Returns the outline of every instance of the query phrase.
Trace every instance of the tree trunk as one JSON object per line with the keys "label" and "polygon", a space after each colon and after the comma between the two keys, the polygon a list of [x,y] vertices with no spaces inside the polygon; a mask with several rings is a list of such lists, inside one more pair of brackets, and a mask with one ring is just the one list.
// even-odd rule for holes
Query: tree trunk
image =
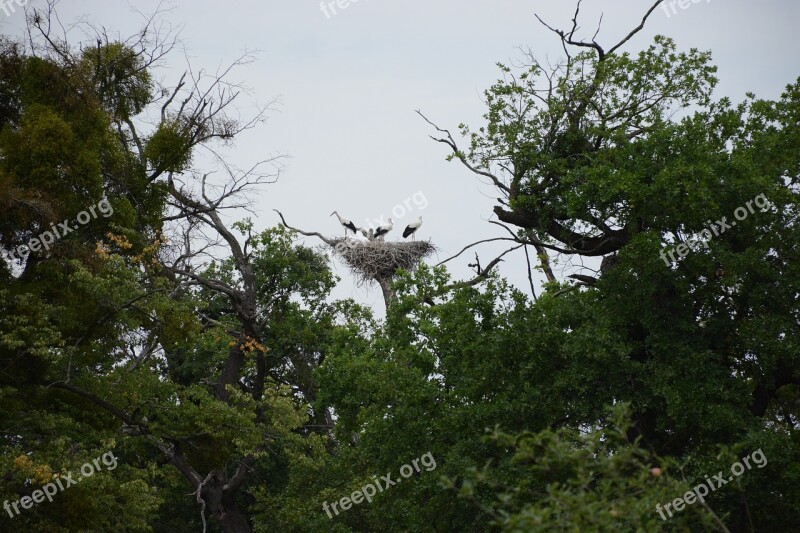
{"label": "tree trunk", "polygon": [[395,293],[391,286],[393,280],[382,278],[376,278],[376,280],[379,284],[382,290],[386,308],[387,312],[395,297]]}
{"label": "tree trunk", "polygon": [[245,516],[240,510],[236,501],[236,491],[230,491],[225,489],[223,484],[215,478],[215,485],[209,483],[203,487],[202,493],[202,497],[206,504],[215,518],[221,530],[226,533],[251,533],[252,530]]}

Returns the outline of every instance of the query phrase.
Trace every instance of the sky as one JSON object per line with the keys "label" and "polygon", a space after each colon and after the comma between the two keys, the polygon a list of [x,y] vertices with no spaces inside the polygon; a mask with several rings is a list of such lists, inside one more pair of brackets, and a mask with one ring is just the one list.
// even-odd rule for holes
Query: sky
{"label": "sky", "polygon": [[[392,217],[396,226],[389,239],[401,239],[402,228],[422,214],[424,221],[417,237],[431,240],[439,251],[431,264],[450,257],[472,242],[503,235],[502,229],[489,223],[498,193],[459,164],[446,161],[447,147],[430,139],[432,128],[414,112],[418,109],[434,122],[455,132],[460,122],[479,128],[485,108],[481,93],[500,77],[496,63],[520,63],[523,49],[530,49],[540,58],[557,61],[564,55],[558,38],[539,24],[534,13],[554,27],[568,28],[575,9],[574,1],[516,0],[495,1],[461,0],[367,0],[351,1],[281,0],[220,2],[197,0],[168,3],[146,0],[61,0],[56,9],[75,44],[84,37],[79,28],[69,29],[72,22],[83,19],[106,28],[111,35],[129,36],[140,30],[144,14],[166,7],[165,20],[180,29],[181,43],[156,74],[166,85],[175,84],[188,64],[213,71],[234,61],[244,52],[255,52],[255,61],[233,72],[232,78],[252,89],[239,106],[242,117],[252,113],[256,105],[276,100],[265,123],[246,133],[224,153],[229,161],[240,169],[277,154],[287,154],[279,180],[252,197],[257,229],[275,226],[279,221],[273,209],[280,209],[294,227],[341,236],[341,227],[331,213],[334,209],[359,225]],[[714,96],[740,102],[749,91],[762,98],[776,98],[800,73],[800,61],[792,38],[800,13],[800,3],[788,0],[667,0],[650,18],[645,28],[623,48],[633,54],[648,46],[657,33],[675,38],[679,49],[711,50],[720,81]],[[594,33],[600,14],[604,15],[598,42],[613,45],[637,25],[651,3],[645,0],[583,0],[580,23],[586,37]],[[334,263],[334,270],[342,279],[332,297],[357,299],[382,313],[382,296],[379,287],[357,287],[343,265]],[[520,251],[505,257],[499,272],[524,291],[530,293],[525,255]],[[19,7],[9,15],[0,10],[0,33],[22,35],[25,16]],[[447,264],[455,278],[470,278],[472,250]],[[475,247],[484,265],[506,248],[496,242]],[[563,262],[554,265],[557,275],[575,273]],[[31,0],[26,9],[41,7],[42,1]]]}

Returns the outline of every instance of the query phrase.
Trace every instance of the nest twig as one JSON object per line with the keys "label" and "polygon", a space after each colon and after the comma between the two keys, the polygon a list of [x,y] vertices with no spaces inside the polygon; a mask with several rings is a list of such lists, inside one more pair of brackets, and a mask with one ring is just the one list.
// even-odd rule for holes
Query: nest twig
{"label": "nest twig", "polygon": [[435,252],[437,248],[428,241],[394,242],[374,240],[365,241],[348,238],[340,238],[331,241],[333,251],[350,269],[361,283],[379,280],[387,280],[392,279],[399,269],[413,270],[421,260]]}

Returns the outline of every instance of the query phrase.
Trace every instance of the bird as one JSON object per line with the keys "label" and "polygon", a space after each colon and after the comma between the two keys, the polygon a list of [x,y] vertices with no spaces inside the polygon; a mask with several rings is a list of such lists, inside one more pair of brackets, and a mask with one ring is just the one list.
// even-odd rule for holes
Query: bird
{"label": "bird", "polygon": [[330,216],[336,215],[340,223],[344,227],[345,235],[345,239],[347,236],[347,230],[349,229],[355,234],[357,231],[357,229],[353,222],[340,216],[337,211],[333,211]]}
{"label": "bird", "polygon": [[393,229],[393,222],[391,218],[388,219],[388,224],[380,225],[375,232],[374,237],[383,239],[386,234]]}
{"label": "bird", "polygon": [[419,216],[417,220],[409,224],[405,229],[403,233],[403,238],[407,238],[408,236],[412,236],[412,241],[415,240],[415,234],[422,224],[422,216]]}
{"label": "bird", "polygon": [[359,227],[358,230],[361,234],[369,240],[372,240],[374,237],[374,230],[375,229],[371,228],[368,230],[362,227]]}

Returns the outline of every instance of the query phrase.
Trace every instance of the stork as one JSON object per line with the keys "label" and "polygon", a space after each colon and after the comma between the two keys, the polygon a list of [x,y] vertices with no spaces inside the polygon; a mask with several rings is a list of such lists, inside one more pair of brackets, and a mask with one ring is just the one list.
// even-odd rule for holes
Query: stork
{"label": "stork", "polygon": [[345,235],[345,239],[347,236],[347,230],[349,229],[355,234],[357,231],[357,229],[353,222],[340,216],[337,211],[333,211],[330,216],[336,215],[340,223],[344,227]]}
{"label": "stork", "polygon": [[422,216],[419,216],[417,220],[409,224],[405,229],[403,233],[403,238],[407,238],[408,236],[412,236],[412,241],[415,241],[415,234],[416,232],[422,224]]}
{"label": "stork", "polygon": [[375,229],[371,228],[368,230],[362,227],[359,227],[358,230],[363,236],[369,240],[373,240],[374,236],[374,230]]}
{"label": "stork", "polygon": [[375,238],[379,238],[382,240],[387,233],[393,229],[393,222],[391,218],[388,219],[388,224],[385,224],[378,227],[374,234]]}

